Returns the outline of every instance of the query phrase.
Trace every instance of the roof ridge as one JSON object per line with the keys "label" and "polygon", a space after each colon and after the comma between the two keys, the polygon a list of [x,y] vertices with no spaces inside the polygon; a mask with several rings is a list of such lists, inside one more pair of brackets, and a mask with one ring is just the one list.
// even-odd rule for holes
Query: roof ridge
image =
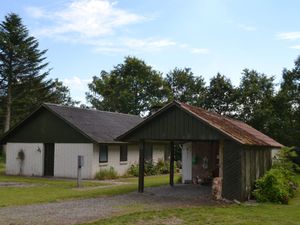
{"label": "roof ridge", "polygon": [[203,110],[203,111],[215,116],[216,116],[220,118],[234,121],[245,124],[249,126],[247,123],[238,119],[230,117],[229,116],[220,114],[214,111],[211,111],[207,109],[202,108],[202,107],[191,105],[187,103],[176,101],[176,102],[180,104],[187,105],[190,107],[192,107],[198,109]]}
{"label": "roof ridge", "polygon": [[84,108],[73,106],[69,106],[60,104],[44,102],[43,105],[51,105],[55,106],[68,108],[82,110],[91,111],[107,113],[115,114],[119,114],[129,116],[138,117],[142,118],[138,115],[130,114],[118,112],[114,112],[110,111],[100,110],[92,108]]}

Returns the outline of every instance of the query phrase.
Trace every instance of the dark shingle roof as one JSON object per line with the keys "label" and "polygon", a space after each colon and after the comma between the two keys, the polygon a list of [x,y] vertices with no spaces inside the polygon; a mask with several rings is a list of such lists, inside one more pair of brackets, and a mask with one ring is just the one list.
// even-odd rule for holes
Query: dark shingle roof
{"label": "dark shingle roof", "polygon": [[121,134],[132,128],[143,120],[140,116],[112,112],[102,111],[91,109],[85,109],[73,107],[69,107],[55,104],[46,103],[42,106],[44,106],[59,116],[64,120],[76,128],[96,142],[101,143],[113,143],[117,142],[114,139]]}

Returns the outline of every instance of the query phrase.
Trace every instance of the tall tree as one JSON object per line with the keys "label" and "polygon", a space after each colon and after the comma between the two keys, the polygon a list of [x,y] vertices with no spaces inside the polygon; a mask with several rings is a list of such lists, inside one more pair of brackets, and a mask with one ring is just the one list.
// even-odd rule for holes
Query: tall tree
{"label": "tall tree", "polygon": [[288,146],[300,146],[300,83],[300,58],[299,56],[295,62],[294,68],[290,70],[284,69],[282,73],[282,80],[281,84],[280,89],[274,99],[273,102],[274,114],[273,112],[272,130],[273,136],[284,144]]}
{"label": "tall tree", "polygon": [[272,102],[274,94],[274,77],[269,77],[264,74],[261,74],[254,70],[244,69],[242,73],[241,81],[238,89],[239,91],[238,104],[239,102],[239,118],[244,121],[248,123],[257,129],[266,133],[270,135],[270,114],[271,116],[273,111],[272,106]]}
{"label": "tall tree", "polygon": [[[21,18],[17,15],[12,13],[5,16],[5,20],[0,25],[0,68],[1,84],[0,84],[5,91],[5,97],[6,101],[5,108],[6,113],[5,116],[4,131],[6,131],[10,128],[11,120],[11,111],[14,98],[14,89],[21,83],[29,83],[34,80],[40,82],[48,75],[48,71],[42,72],[48,64],[44,62],[46,50],[39,51],[38,46],[38,42],[34,37],[30,36],[28,30],[22,23]],[[45,88],[47,88],[47,84],[45,84]]]}
{"label": "tall tree", "polygon": [[86,93],[87,99],[95,108],[103,110],[115,111],[119,112],[135,114],[142,114],[148,112],[151,108],[151,107],[161,103],[167,100],[167,90],[161,74],[153,69],[143,61],[134,57],[126,57],[124,63],[116,65],[110,72],[102,71],[99,77],[93,77],[93,81],[88,85],[90,92]]}
{"label": "tall tree", "polygon": [[210,82],[207,92],[205,104],[205,108],[223,115],[230,116],[234,116],[236,112],[236,90],[229,79],[219,73],[211,79]]}
{"label": "tall tree", "polygon": [[206,91],[205,84],[203,77],[199,76],[199,77],[194,76],[194,75],[190,68],[186,68],[182,69],[178,68],[176,68],[172,70],[166,75],[166,81],[168,85],[171,92],[170,100],[177,100],[188,103],[192,105],[201,106],[203,106]]}
{"label": "tall tree", "polygon": [[57,80],[46,79],[49,72],[47,68],[48,64],[45,60],[45,56],[46,50],[39,50],[39,43],[34,37],[30,36],[28,30],[18,15],[13,13],[6,15],[4,20],[0,25],[0,104],[1,108],[0,113],[0,134],[2,130],[1,126],[5,132],[11,127],[11,125],[23,118],[44,101],[65,104],[73,104],[69,94],[69,89]]}

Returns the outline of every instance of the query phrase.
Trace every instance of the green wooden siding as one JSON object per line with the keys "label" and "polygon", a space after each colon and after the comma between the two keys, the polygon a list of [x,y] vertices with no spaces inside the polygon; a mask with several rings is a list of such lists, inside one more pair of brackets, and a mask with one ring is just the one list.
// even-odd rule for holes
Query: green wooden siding
{"label": "green wooden siding", "polygon": [[136,129],[130,136],[126,137],[124,141],[137,141],[142,139],[153,140],[215,140],[224,139],[225,137],[213,128],[199,120],[183,110],[175,106],[170,108],[166,111],[156,117],[148,123]]}
{"label": "green wooden siding", "polygon": [[42,108],[38,111],[28,119],[19,127],[5,138],[5,142],[33,143],[90,143],[91,141],[86,137],[78,131],[70,126],[66,122],[47,110]]}
{"label": "green wooden siding", "polygon": [[270,169],[271,167],[272,162],[271,155],[271,150],[272,149],[264,147],[246,146],[243,148],[242,155],[241,163],[242,169],[242,191],[243,189],[242,195],[244,199],[246,199],[251,196],[251,192],[254,188],[255,180],[264,175],[266,171]]}
{"label": "green wooden siding", "polygon": [[224,144],[223,168],[223,183],[222,187],[223,197],[227,199],[232,199],[243,200],[242,195],[242,181],[241,160],[241,155],[242,157],[241,151],[243,146],[232,141],[225,141]]}

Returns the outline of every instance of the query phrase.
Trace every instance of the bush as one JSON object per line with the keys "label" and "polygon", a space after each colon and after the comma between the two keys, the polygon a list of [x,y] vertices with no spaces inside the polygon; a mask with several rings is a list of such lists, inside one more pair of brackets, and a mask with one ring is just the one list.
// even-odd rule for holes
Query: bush
{"label": "bush", "polygon": [[113,167],[111,167],[106,169],[102,169],[96,174],[95,178],[101,180],[114,179],[118,178],[118,177],[117,173]]}
{"label": "bush", "polygon": [[132,176],[136,176],[136,178],[139,174],[139,165],[137,164],[132,164],[128,170],[127,169],[127,174]]}
{"label": "bush", "polygon": [[289,199],[294,196],[294,190],[289,179],[283,175],[286,173],[281,170],[282,169],[277,168],[273,168],[265,174],[262,178],[258,179],[255,186],[256,188],[253,193],[254,196],[258,202],[270,202],[287,204]]}
{"label": "bush", "polygon": [[288,204],[289,199],[293,197],[295,193],[297,187],[297,183],[295,177],[295,172],[296,166],[291,162],[290,158],[293,153],[290,148],[282,148],[279,154],[279,158],[274,164],[270,170],[262,177],[256,181],[255,188],[253,192],[254,196],[258,202],[270,202],[277,203]]}
{"label": "bush", "polygon": [[146,176],[154,175],[158,175],[159,173],[158,167],[151,161],[146,161],[145,164],[144,171]]}
{"label": "bush", "polygon": [[[156,165],[157,167],[158,172],[159,170],[159,174],[168,174],[170,171],[170,165],[169,161],[164,161],[160,159],[157,163]],[[175,169],[174,170],[175,172]]]}
{"label": "bush", "polygon": [[[152,161],[146,161],[144,170],[145,176],[156,175],[164,174],[168,174],[170,171],[170,164],[168,161],[164,161],[160,159],[159,159],[157,163],[153,163]],[[138,176],[139,174],[139,166],[138,164],[134,164],[132,165],[131,165],[127,172],[128,175],[134,176]],[[174,172],[177,172],[176,162],[175,164],[174,162]]]}

